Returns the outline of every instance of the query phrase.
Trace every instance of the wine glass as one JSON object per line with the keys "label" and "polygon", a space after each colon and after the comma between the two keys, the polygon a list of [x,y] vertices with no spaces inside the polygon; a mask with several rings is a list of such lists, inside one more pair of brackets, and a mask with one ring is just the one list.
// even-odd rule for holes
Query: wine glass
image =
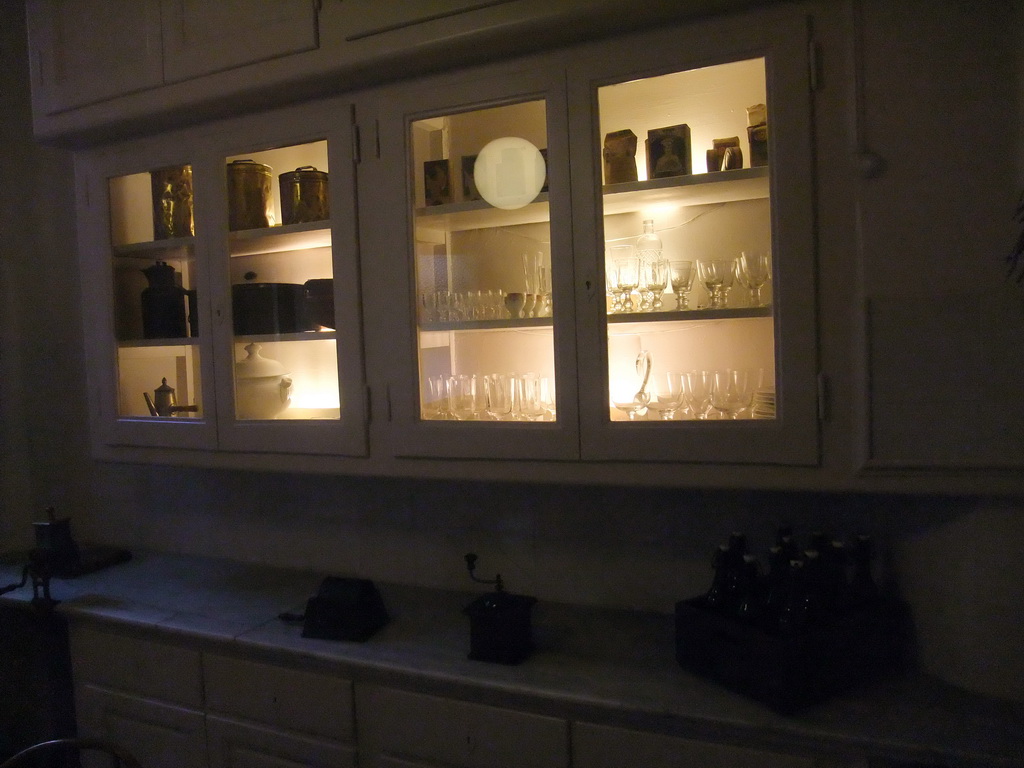
{"label": "wine glass", "polygon": [[709,297],[709,308],[714,309],[721,309],[726,307],[726,292],[732,285],[735,274],[735,260],[725,259],[715,259],[713,260],[698,260],[697,265],[699,278],[707,290]]}
{"label": "wine glass", "polygon": [[[605,264],[606,286],[606,294],[609,301],[608,314],[615,314],[622,311],[621,293],[618,283],[618,274],[614,259],[609,256],[606,259]],[[610,253],[610,248],[606,253]]]}
{"label": "wine glass", "polygon": [[640,265],[640,260],[635,254],[632,246],[615,246],[616,253],[622,253],[621,249],[626,248],[631,255],[625,258],[616,258],[615,265],[617,276],[617,282],[622,304],[622,311],[626,313],[633,312],[632,292],[638,289],[641,280]]}
{"label": "wine glass", "polygon": [[713,385],[713,377],[711,371],[701,370],[694,370],[685,373],[685,391],[684,396],[688,407],[695,419],[706,420],[711,407],[711,396]]}
{"label": "wine glass", "polygon": [[695,273],[693,262],[688,260],[672,260],[670,264],[670,276],[671,286],[676,299],[676,310],[685,310],[689,308],[687,295],[691,289]]}
{"label": "wine glass", "polygon": [[677,411],[685,408],[685,379],[684,374],[677,372],[667,372],[658,378],[655,384],[655,390],[648,406],[650,410],[658,414],[660,420],[673,420]]}
{"label": "wine glass", "polygon": [[752,306],[760,307],[765,306],[761,293],[762,288],[770,278],[770,264],[768,254],[757,251],[743,251],[738,261],[739,273],[744,285],[750,289]]}
{"label": "wine glass", "polygon": [[644,297],[650,311],[658,311],[663,307],[662,296],[669,282],[669,262],[664,259],[656,259],[644,263]]}
{"label": "wine glass", "polygon": [[714,377],[711,398],[711,405],[720,412],[727,415],[732,419],[738,419],[740,412],[750,407],[752,400],[757,378],[752,372],[746,369],[727,369],[714,371]]}

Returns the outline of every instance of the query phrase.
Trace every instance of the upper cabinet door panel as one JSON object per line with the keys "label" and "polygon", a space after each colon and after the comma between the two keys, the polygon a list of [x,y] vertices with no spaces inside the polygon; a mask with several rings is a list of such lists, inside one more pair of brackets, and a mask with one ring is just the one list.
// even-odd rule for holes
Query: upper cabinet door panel
{"label": "upper cabinet door panel", "polygon": [[71,3],[54,0],[30,0],[27,4],[27,26],[33,58],[31,64],[32,89],[36,113],[52,114],[158,85],[162,82],[162,62],[159,0],[81,0]]}
{"label": "upper cabinet door panel", "polygon": [[228,69],[314,49],[318,46],[317,4],[311,0],[222,0],[212,3],[201,0],[162,0],[164,60],[164,78],[167,83],[177,82]]}
{"label": "upper cabinet door panel", "polygon": [[419,0],[415,3],[385,3],[378,0],[345,0],[337,11],[343,22],[344,36],[347,41],[353,41],[413,26],[425,22],[446,19],[460,14],[509,2],[513,0]]}

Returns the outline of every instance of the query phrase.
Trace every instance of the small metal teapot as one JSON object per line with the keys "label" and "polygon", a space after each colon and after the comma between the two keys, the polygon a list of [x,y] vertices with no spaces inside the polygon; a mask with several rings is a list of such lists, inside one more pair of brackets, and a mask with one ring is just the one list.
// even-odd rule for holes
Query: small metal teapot
{"label": "small metal teapot", "polygon": [[168,385],[166,378],[162,378],[162,385],[154,390],[152,399],[147,391],[143,393],[146,404],[152,416],[169,417],[181,412],[194,412],[198,410],[198,405],[178,405],[176,401],[175,389]]}

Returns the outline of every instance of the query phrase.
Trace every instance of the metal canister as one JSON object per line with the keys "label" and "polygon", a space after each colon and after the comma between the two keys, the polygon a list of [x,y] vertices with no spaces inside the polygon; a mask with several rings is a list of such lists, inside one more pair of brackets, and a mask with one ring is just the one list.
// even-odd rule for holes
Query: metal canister
{"label": "metal canister", "polygon": [[270,166],[258,163],[250,159],[232,161],[227,167],[229,214],[229,227],[231,231],[249,229],[270,227],[272,198],[271,190],[272,178],[272,170]]}
{"label": "metal canister", "polygon": [[328,174],[311,166],[302,166],[291,172],[281,174],[279,178],[281,199],[282,218],[283,224],[292,224],[319,221],[330,219]]}
{"label": "metal canister", "polygon": [[193,190],[191,165],[162,168],[150,171],[154,220],[154,239],[158,240],[172,238],[194,236],[193,215]]}

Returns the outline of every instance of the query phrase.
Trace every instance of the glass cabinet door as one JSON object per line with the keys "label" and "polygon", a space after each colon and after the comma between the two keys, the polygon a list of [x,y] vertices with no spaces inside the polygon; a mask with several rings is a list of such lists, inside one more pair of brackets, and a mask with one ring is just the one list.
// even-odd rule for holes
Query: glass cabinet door
{"label": "glass cabinet door", "polygon": [[593,284],[603,287],[604,301],[587,301],[603,358],[590,364],[590,379],[603,382],[591,392],[583,442],[585,456],[797,463],[816,460],[815,349],[808,78],[805,31],[795,22],[744,29],[735,22],[717,34],[696,28],[685,30],[687,45],[678,46],[678,36],[651,34],[617,51],[605,50],[588,78],[573,83],[581,115],[591,115],[591,124],[572,133],[590,137],[589,146],[573,145],[588,186],[596,191],[596,219],[577,201],[577,223],[594,221],[595,226],[577,226],[577,242],[598,256]]}
{"label": "glass cabinet door", "polygon": [[[365,453],[365,399],[363,392],[351,142],[346,140],[351,129],[351,111],[331,104],[264,120],[231,136],[233,146],[240,147],[249,131],[260,143],[222,156],[216,174],[219,194],[226,269],[216,269],[216,282],[222,289],[223,338],[218,348],[227,363],[219,369],[218,389],[221,443],[236,449],[317,453]],[[298,140],[291,138],[285,126],[324,124],[323,132]],[[282,139],[269,145],[266,137],[276,135]]]}
{"label": "glass cabinet door", "polygon": [[207,385],[211,372],[208,350],[209,331],[202,303],[208,292],[202,267],[197,257],[196,234],[206,224],[195,211],[193,158],[183,159],[166,145],[152,145],[145,154],[126,151],[100,152],[75,158],[83,194],[79,194],[80,248],[89,265],[83,272],[83,294],[89,354],[90,393],[101,442],[196,447],[213,444],[215,436],[212,399]]}
{"label": "glass cabinet door", "polygon": [[386,116],[382,166],[395,168],[388,156],[403,157],[405,199],[386,209],[395,211],[394,251],[404,255],[405,264],[394,263],[393,280],[404,287],[410,331],[395,337],[408,343],[403,373],[397,367],[391,388],[392,408],[405,436],[399,448],[443,455],[520,457],[565,455],[575,452],[574,384],[564,385],[575,374],[565,363],[566,336],[563,324],[571,315],[571,258],[564,215],[560,223],[554,211],[566,209],[565,162],[563,94],[555,92],[544,76],[527,83],[499,76],[451,81],[437,88],[426,81],[409,90],[407,99],[393,98]]}

